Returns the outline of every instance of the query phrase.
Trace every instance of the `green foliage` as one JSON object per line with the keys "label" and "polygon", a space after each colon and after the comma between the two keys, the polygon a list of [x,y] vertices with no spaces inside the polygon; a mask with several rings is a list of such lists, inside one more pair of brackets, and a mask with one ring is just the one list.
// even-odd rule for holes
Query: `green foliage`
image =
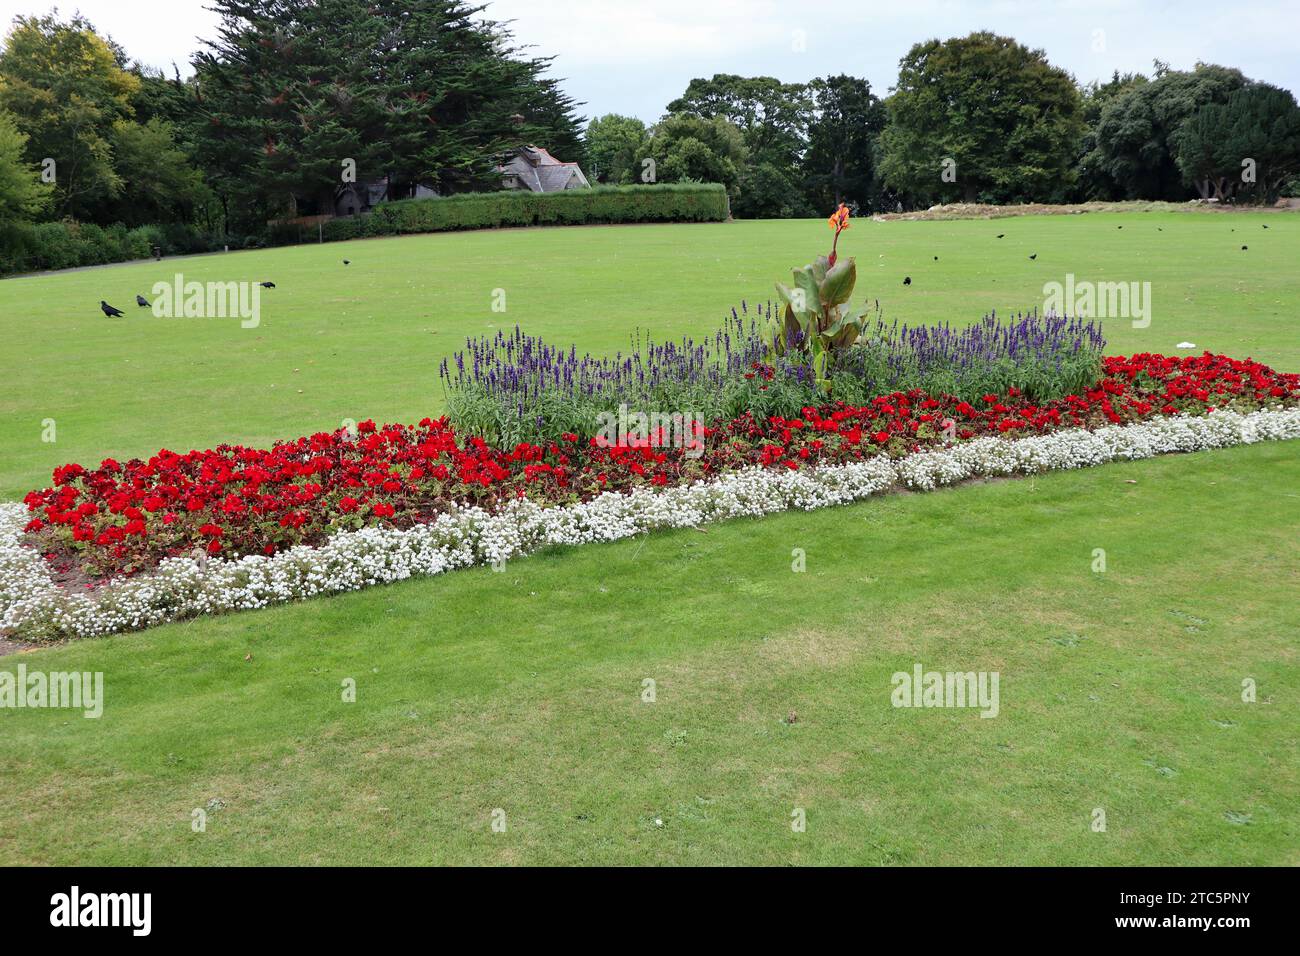
{"label": "green foliage", "polygon": [[[1031,50],[1012,39],[978,31],[966,37],[916,44],[901,61],[896,93],[888,99],[889,124],[883,132],[881,172],[887,184],[921,204],[958,199],[987,202],[1062,201],[1074,177],[1073,155],[1083,128],[1080,95],[1069,74],[1049,64],[1042,50]],[[955,161],[955,182],[945,182],[941,177],[945,158]]]}
{"label": "green foliage", "polygon": [[1185,198],[1184,177],[1175,161],[1175,139],[1182,124],[1199,109],[1207,104],[1225,102],[1232,93],[1247,83],[1240,71],[1210,64],[1199,64],[1190,72],[1164,70],[1150,83],[1134,83],[1103,106],[1095,130],[1096,143],[1095,168],[1115,182],[1125,198],[1165,199],[1176,200]]}
{"label": "green foliage", "polygon": [[588,124],[585,140],[589,179],[607,184],[628,184],[639,180],[642,159],[648,155],[648,133],[644,123],[636,118],[611,113],[594,119]]}
{"label": "green foliage", "polygon": [[[665,184],[661,185],[609,186],[550,193],[505,190],[488,193],[471,193],[382,204],[368,215],[330,220],[322,227],[326,240],[468,229],[540,225],[569,225],[649,222],[697,222],[726,220],[727,198],[724,189],[718,184]],[[296,227],[289,227],[295,231],[281,236],[282,241],[296,241]]]}
{"label": "green foliage", "polygon": [[1136,73],[1121,74],[1117,70],[1105,84],[1093,82],[1081,88],[1083,103],[1083,116],[1087,129],[1079,144],[1077,163],[1078,179],[1075,185],[1074,197],[1076,201],[1116,201],[1125,198],[1125,190],[1109,171],[1103,160],[1098,143],[1097,127],[1104,107],[1126,93],[1148,82],[1147,76]]}
{"label": "green foliage", "polygon": [[[1201,107],[1183,122],[1172,139],[1176,162],[1186,181],[1196,186],[1202,197],[1224,199],[1242,196],[1264,202],[1275,199],[1285,184],[1300,171],[1300,108],[1291,92],[1265,84],[1253,84],[1233,92],[1224,103],[1210,103]],[[1243,164],[1249,161],[1251,180],[1244,179]]]}
{"label": "green foliage", "polygon": [[653,128],[649,142],[650,154],[655,163],[656,181],[663,183],[722,183],[731,197],[738,196],[740,179],[749,157],[742,133],[736,126],[721,116],[706,118],[693,115],[668,115]]}
{"label": "green foliage", "polygon": [[98,265],[147,258],[156,248],[166,255],[213,251],[222,247],[220,238],[191,226],[176,223],[129,228],[120,222],[106,227],[69,220],[34,224],[17,222],[0,225],[0,275]]}
{"label": "green foliage", "polygon": [[837,365],[857,341],[865,326],[865,318],[873,310],[868,306],[855,315],[848,304],[856,283],[856,265],[853,256],[832,262],[830,257],[820,256],[812,263],[793,271],[794,287],[776,284],[780,307],[769,321],[766,341],[774,362],[784,360],[794,365],[807,365],[820,389],[829,395],[832,391],[832,375]]}
{"label": "green foliage", "polygon": [[733,212],[739,218],[751,219],[772,218],[782,219],[795,218],[809,218],[816,215],[816,210],[805,197],[804,192],[796,181],[797,171],[766,161],[747,167],[742,175],[739,185],[739,195],[733,204]]}
{"label": "green foliage", "polygon": [[41,17],[18,17],[0,55],[0,108],[10,112],[19,131],[29,137],[25,151],[28,162],[38,162],[47,157],[55,159],[57,175],[52,206],[55,215],[95,219],[104,205],[119,196],[122,183],[113,161],[113,125],[131,117],[130,99],[138,89],[138,79],[120,66],[116,52],[79,16],[65,23],[52,14]]}
{"label": "green foliage", "polygon": [[171,123],[156,117],[143,124],[121,121],[114,125],[113,134],[116,168],[123,184],[119,198],[107,207],[106,214],[129,225],[159,222],[192,222],[197,210],[210,201],[211,193],[200,172],[177,144],[175,130]]}
{"label": "green foliage", "polygon": [[807,131],[807,148],[801,164],[809,203],[816,209],[836,208],[843,201],[864,210],[881,206],[880,188],[875,176],[875,156],[888,113],[881,100],[873,94],[867,80],[845,75],[838,75],[812,81],[809,85],[814,105]]}
{"label": "green foliage", "polygon": [[692,79],[683,96],[667,104],[668,113],[711,119],[722,118],[741,131],[748,154],[757,162],[767,162],[779,167],[793,167],[804,150],[806,132],[812,108],[812,102],[806,84],[787,84],[771,77],[745,77],[729,74],[716,74],[710,79]]}
{"label": "green foliage", "polygon": [[50,185],[41,181],[39,171],[25,162],[23,156],[28,136],[18,131],[10,114],[0,111],[0,224],[31,219],[47,206],[51,191]]}

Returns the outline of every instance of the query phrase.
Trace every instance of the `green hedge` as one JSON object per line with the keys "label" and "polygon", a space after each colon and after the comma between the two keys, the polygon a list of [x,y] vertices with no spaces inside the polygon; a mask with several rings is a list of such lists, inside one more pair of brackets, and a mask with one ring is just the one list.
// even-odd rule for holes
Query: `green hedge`
{"label": "green hedge", "polygon": [[[552,193],[505,190],[383,203],[366,215],[329,220],[322,229],[326,240],[510,226],[722,221],[728,217],[726,189],[720,184],[660,184],[632,186],[603,186]],[[232,248],[317,241],[317,229],[294,226],[271,226],[266,237],[225,240],[187,225],[146,226],[130,229],[120,224],[107,227],[68,221],[41,224],[13,223],[0,225],[0,275],[93,265],[147,258],[156,246],[166,255],[216,251],[227,241]]]}
{"label": "green hedge", "polygon": [[[324,239],[333,240],[414,233],[516,226],[604,224],[617,223],[722,221],[728,217],[728,204],[725,189],[721,184],[661,184],[632,186],[603,186],[552,193],[536,193],[519,190],[457,194],[445,197],[396,201],[379,205],[367,215],[330,220],[323,226]],[[304,241],[317,238],[303,234]]]}
{"label": "green hedge", "polygon": [[9,223],[0,225],[0,275],[95,265],[147,258],[157,247],[166,255],[211,251],[222,247],[217,237],[183,224],[151,225],[129,229],[120,223],[106,227],[69,221],[46,223]]}

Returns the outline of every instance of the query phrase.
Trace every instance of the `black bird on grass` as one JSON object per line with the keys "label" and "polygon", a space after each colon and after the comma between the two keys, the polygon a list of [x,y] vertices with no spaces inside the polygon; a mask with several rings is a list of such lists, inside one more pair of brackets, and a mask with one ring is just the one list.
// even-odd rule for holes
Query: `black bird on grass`
{"label": "black bird on grass", "polygon": [[260,283],[260,287],[267,288],[275,288],[275,283],[268,281],[264,281]]}
{"label": "black bird on grass", "polygon": [[996,238],[1000,239],[1005,237],[1005,234],[998,234]]}
{"label": "black bird on grass", "polygon": [[910,285],[912,280],[911,280],[910,276],[908,276],[904,278],[903,283],[905,286]]}
{"label": "black bird on grass", "polygon": [[1266,224],[1262,224],[1262,228],[1267,229],[1270,227]]}
{"label": "black bird on grass", "polygon": [[137,305],[140,307],[149,307],[151,304],[141,295],[137,294],[136,299]]}
{"label": "black bird on grass", "polygon": [[345,266],[350,265],[350,260],[348,259],[341,260]]}
{"label": "black bird on grass", "polygon": [[1242,251],[1246,251],[1249,247],[1246,245],[1242,245],[1241,248]]}
{"label": "black bird on grass", "polygon": [[934,261],[939,261],[939,257],[937,255],[933,257]]}
{"label": "black bird on grass", "polygon": [[101,300],[100,305],[101,309],[106,317],[121,317],[125,313],[107,304],[105,300]]}
{"label": "black bird on grass", "polygon": [[1031,254],[1029,257],[1030,260],[1036,260],[1037,256],[1037,254]]}

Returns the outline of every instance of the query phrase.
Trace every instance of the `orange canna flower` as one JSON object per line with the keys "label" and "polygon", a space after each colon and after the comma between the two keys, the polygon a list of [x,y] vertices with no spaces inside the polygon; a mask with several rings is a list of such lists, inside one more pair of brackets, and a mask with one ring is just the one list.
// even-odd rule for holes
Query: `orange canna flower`
{"label": "orange canna flower", "polygon": [[834,231],[834,238],[831,251],[828,257],[829,265],[834,266],[837,260],[837,244],[840,233],[848,228],[850,215],[847,206],[841,203],[837,209],[828,219],[828,223]]}
{"label": "orange canna flower", "polygon": [[841,203],[835,212],[828,218],[828,224],[837,234],[845,229],[849,228],[849,211],[846,205]]}

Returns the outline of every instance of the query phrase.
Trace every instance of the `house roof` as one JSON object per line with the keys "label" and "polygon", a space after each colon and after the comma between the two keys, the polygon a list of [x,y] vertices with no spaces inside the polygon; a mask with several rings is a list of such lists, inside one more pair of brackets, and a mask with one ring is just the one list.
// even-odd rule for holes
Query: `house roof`
{"label": "house roof", "polygon": [[518,148],[515,154],[501,169],[507,179],[517,179],[519,183],[532,191],[548,192],[565,190],[574,178],[584,186],[590,185],[577,163],[568,163],[559,161],[543,148],[530,144]]}
{"label": "house roof", "polygon": [[553,156],[544,148],[530,144],[521,147],[519,151],[528,161],[532,166],[547,165],[573,165],[571,164],[563,164]]}

